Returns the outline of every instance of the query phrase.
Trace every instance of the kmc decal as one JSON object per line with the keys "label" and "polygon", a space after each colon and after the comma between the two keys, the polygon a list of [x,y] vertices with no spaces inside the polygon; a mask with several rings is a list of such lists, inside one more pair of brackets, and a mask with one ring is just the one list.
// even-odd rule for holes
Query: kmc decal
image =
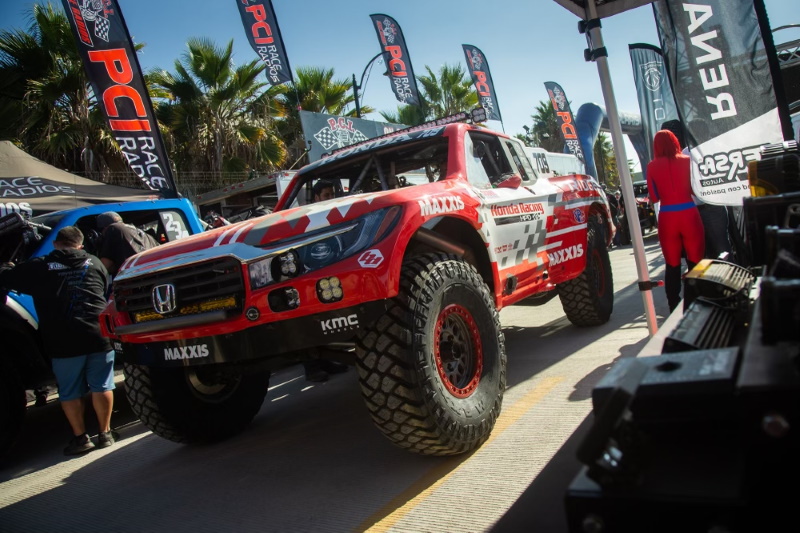
{"label": "kmc decal", "polygon": [[320,321],[322,333],[325,335],[339,333],[345,331],[358,329],[359,324],[357,314],[352,314],[345,317],[337,317]]}

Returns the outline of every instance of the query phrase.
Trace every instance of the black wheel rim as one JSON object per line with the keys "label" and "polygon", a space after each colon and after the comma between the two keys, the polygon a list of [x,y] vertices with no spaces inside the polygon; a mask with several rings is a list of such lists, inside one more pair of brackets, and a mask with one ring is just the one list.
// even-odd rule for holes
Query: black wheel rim
{"label": "black wheel rim", "polygon": [[483,357],[482,344],[478,327],[470,312],[463,306],[456,304],[446,305],[437,318],[434,332],[435,336],[434,356],[438,373],[442,382],[450,394],[458,398],[466,398],[474,392],[479,383],[483,368]]}

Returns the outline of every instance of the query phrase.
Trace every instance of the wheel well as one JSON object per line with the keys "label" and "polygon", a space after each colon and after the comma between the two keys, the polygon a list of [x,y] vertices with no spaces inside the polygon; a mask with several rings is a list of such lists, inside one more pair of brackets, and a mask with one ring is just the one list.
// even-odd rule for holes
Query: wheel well
{"label": "wheel well", "polygon": [[[485,242],[471,224],[460,219],[444,217],[438,220],[434,226],[430,229],[421,228],[412,238],[406,251],[406,256],[433,250],[455,253],[462,256],[468,263],[475,267],[492,292],[494,289],[494,282],[492,270]],[[434,239],[426,238],[422,233],[432,234]],[[454,249],[449,244],[462,249],[463,253]],[[442,240],[441,244],[435,241]]]}
{"label": "wheel well", "polygon": [[604,227],[605,231],[606,245],[611,241],[614,229],[608,212],[601,203],[593,203],[589,209],[589,217],[597,217]]}

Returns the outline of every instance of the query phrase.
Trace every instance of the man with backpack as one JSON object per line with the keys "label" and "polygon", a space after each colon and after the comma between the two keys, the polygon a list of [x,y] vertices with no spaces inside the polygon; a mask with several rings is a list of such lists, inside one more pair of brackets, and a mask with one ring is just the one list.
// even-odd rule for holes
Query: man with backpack
{"label": "man with backpack", "polygon": [[[17,265],[12,263],[0,265],[0,286],[32,296],[39,319],[39,327],[46,352],[52,356],[52,368],[57,381],[61,405],[74,435],[64,450],[65,455],[79,455],[94,449],[113,445],[118,437],[110,428],[113,403],[115,353],[108,339],[102,336],[98,318],[105,305],[110,279],[106,269],[97,258],[83,250],[84,235],[77,227],[67,226],[59,231],[53,244],[55,250],[46,256],[38,257]],[[85,396],[89,393],[97,419],[99,431],[96,444],[89,437],[84,418]]]}
{"label": "man with backpack", "polygon": [[159,244],[153,237],[144,231],[132,225],[124,223],[120,215],[112,210],[98,215],[96,222],[97,229],[101,232],[101,238],[98,255],[103,264],[112,276],[116,275],[120,267],[126,259],[145,250],[155,247]]}

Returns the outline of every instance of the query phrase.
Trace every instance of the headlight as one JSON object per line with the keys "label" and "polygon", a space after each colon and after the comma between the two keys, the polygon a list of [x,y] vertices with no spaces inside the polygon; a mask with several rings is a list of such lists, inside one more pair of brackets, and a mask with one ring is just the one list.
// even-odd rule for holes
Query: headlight
{"label": "headlight", "polygon": [[393,228],[401,213],[400,207],[395,206],[372,212],[357,219],[306,234],[297,239],[276,243],[271,246],[265,257],[248,264],[251,288],[256,289],[325,267],[364,250],[386,237]]}
{"label": "headlight", "polygon": [[250,280],[251,289],[258,289],[273,283],[273,277],[271,273],[271,269],[272,257],[268,257],[249,264],[248,269]]}
{"label": "headlight", "polygon": [[[400,207],[392,207],[375,211],[348,223],[328,228],[315,234],[309,234],[308,238],[320,237],[313,242],[296,248],[298,254],[306,272],[326,267],[345,258],[360,252],[384,238],[391,230],[399,217]],[[342,232],[340,227],[350,225],[349,229]]]}

